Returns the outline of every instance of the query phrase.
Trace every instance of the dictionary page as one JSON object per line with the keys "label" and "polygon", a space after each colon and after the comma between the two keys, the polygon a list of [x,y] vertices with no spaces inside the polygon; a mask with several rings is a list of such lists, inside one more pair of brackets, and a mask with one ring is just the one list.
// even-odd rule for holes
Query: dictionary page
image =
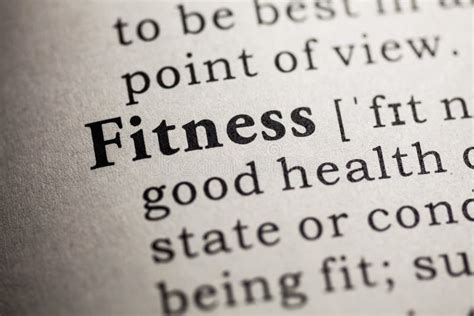
{"label": "dictionary page", "polygon": [[13,315],[454,315],[465,316],[474,314],[474,281],[473,0],[362,0],[116,1],[17,0],[0,2],[1,109],[0,316]]}

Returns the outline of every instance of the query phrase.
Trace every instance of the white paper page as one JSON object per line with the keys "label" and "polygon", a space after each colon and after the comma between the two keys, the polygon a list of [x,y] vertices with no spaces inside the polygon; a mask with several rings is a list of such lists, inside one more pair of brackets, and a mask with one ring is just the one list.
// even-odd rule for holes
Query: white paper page
{"label": "white paper page", "polygon": [[473,1],[448,1],[246,1],[46,1],[5,1],[0,5],[1,61],[1,120],[0,315],[378,315],[470,315],[474,307],[473,86]]}

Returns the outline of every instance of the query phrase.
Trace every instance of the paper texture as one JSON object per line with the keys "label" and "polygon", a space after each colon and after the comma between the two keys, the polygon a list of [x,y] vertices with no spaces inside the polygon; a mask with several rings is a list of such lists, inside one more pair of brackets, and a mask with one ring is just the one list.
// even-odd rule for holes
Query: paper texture
{"label": "paper texture", "polygon": [[[258,2],[278,7],[279,19],[274,25],[258,25],[254,1],[203,2],[119,1],[11,1],[0,4],[1,62],[1,127],[0,315],[166,315],[165,291],[179,290],[186,295],[186,307],[179,296],[168,293],[168,311],[193,315],[465,315],[474,307],[473,196],[473,82],[473,14],[471,1],[460,1],[459,7],[443,7],[436,1],[418,1],[419,12],[411,12],[409,1],[402,1],[404,12],[394,13],[393,1],[385,1],[386,15],[377,13],[377,1],[333,2],[334,19],[327,8],[331,1],[297,1],[292,16],[305,22],[292,22],[285,11],[289,2]],[[92,130],[87,124],[120,117],[122,129],[115,123],[104,125],[104,139],[112,139],[118,132],[122,146],[105,145],[110,166],[90,170],[96,163]],[[156,222],[145,219],[145,189],[166,185],[161,204],[170,208],[169,216]],[[183,125],[205,119],[214,123],[220,145],[209,149],[204,127],[197,127],[200,150],[192,150]],[[200,12],[207,22],[201,34],[184,34],[178,4],[188,12]],[[146,92],[133,94],[137,102],[131,106],[125,76],[139,71],[149,75],[150,85]],[[242,195],[234,186],[237,176],[252,171],[252,161],[261,194]],[[212,176],[226,181],[226,196],[216,201],[206,197],[203,187]],[[174,88],[163,88],[157,81],[158,72],[167,65],[178,69],[181,81]],[[180,152],[164,155],[155,130],[163,120],[176,128],[168,133],[171,146]],[[146,18],[160,23],[157,40],[139,40],[137,25]],[[227,58],[234,78],[226,81],[222,64],[215,66],[217,81],[211,82],[205,61]],[[298,59],[295,71],[279,71],[274,59],[278,52],[290,52]],[[417,47],[422,36],[432,45],[439,36],[437,55],[418,57],[407,39]],[[360,161],[346,166],[353,159],[364,159],[372,180],[349,181],[348,172],[360,167]],[[137,147],[130,135],[142,129],[148,158],[135,160]],[[286,189],[282,157],[288,169],[298,165],[306,170],[307,188],[297,170],[289,175],[291,189]],[[266,140],[262,132],[277,139],[278,131],[265,125],[264,113],[273,121],[281,122],[286,134],[276,140]],[[422,172],[417,153],[417,142],[421,152],[437,151],[443,166],[439,166],[432,154],[425,159],[427,175]],[[254,121],[238,128],[229,134],[229,120],[244,113]],[[212,16],[218,8],[228,8],[233,15],[218,21],[229,30],[217,29]],[[427,205],[445,201],[452,206],[452,223],[444,206],[436,208],[437,226]],[[124,34],[132,45],[120,45],[116,23],[119,18],[128,24]],[[268,293],[260,282],[248,294],[244,282],[259,277],[264,278]],[[385,158],[388,179],[382,175],[376,149],[379,145]],[[252,176],[241,178],[243,191],[256,189]],[[313,133],[309,123],[292,119],[292,112],[303,107],[298,113],[315,124]],[[144,22],[142,36],[148,39],[154,35],[152,22]],[[211,196],[219,196],[223,186],[216,179],[210,184]],[[360,267],[362,257],[371,263],[367,283]],[[171,69],[162,72],[163,85],[174,85]],[[131,89],[142,90],[145,77],[134,76]],[[447,116],[445,100],[463,99],[467,115],[459,100],[451,103],[452,119]],[[159,246],[172,250],[173,258],[163,263],[170,252],[154,250],[153,243],[160,238]],[[289,54],[281,56],[281,68],[289,70],[293,63]],[[192,85],[188,65],[192,62],[200,83]],[[190,234],[188,255],[183,247],[183,227]],[[341,134],[336,107],[338,98],[345,134]],[[241,53],[249,54],[247,71],[259,75],[246,75]],[[271,21],[273,10],[264,7],[261,18]],[[207,241],[225,238],[226,251],[218,240],[205,251]],[[395,157],[398,148],[403,160],[404,176]],[[256,134],[249,144],[238,144],[232,137],[247,139]],[[386,52],[389,60],[382,55],[382,43],[393,40]],[[418,101],[416,117],[409,103],[412,96]],[[198,17],[188,19],[190,29],[199,27]],[[373,216],[378,231],[369,225],[369,214],[380,208]],[[446,271],[446,261],[454,272],[464,272],[455,277]],[[134,115],[142,119],[138,127],[129,122]],[[370,45],[373,63],[367,61],[366,45]],[[191,183],[197,192],[195,200],[184,206],[192,197]],[[382,127],[374,128],[378,109]],[[342,269],[345,265],[350,274],[350,286]],[[232,287],[234,299],[230,299],[225,284]],[[333,221],[339,216],[339,237]],[[395,108],[403,124],[396,124]],[[297,137],[294,130],[311,135]],[[348,17],[348,8],[359,17]],[[173,198],[173,188],[181,202]],[[284,281],[282,275],[294,273]]]}

